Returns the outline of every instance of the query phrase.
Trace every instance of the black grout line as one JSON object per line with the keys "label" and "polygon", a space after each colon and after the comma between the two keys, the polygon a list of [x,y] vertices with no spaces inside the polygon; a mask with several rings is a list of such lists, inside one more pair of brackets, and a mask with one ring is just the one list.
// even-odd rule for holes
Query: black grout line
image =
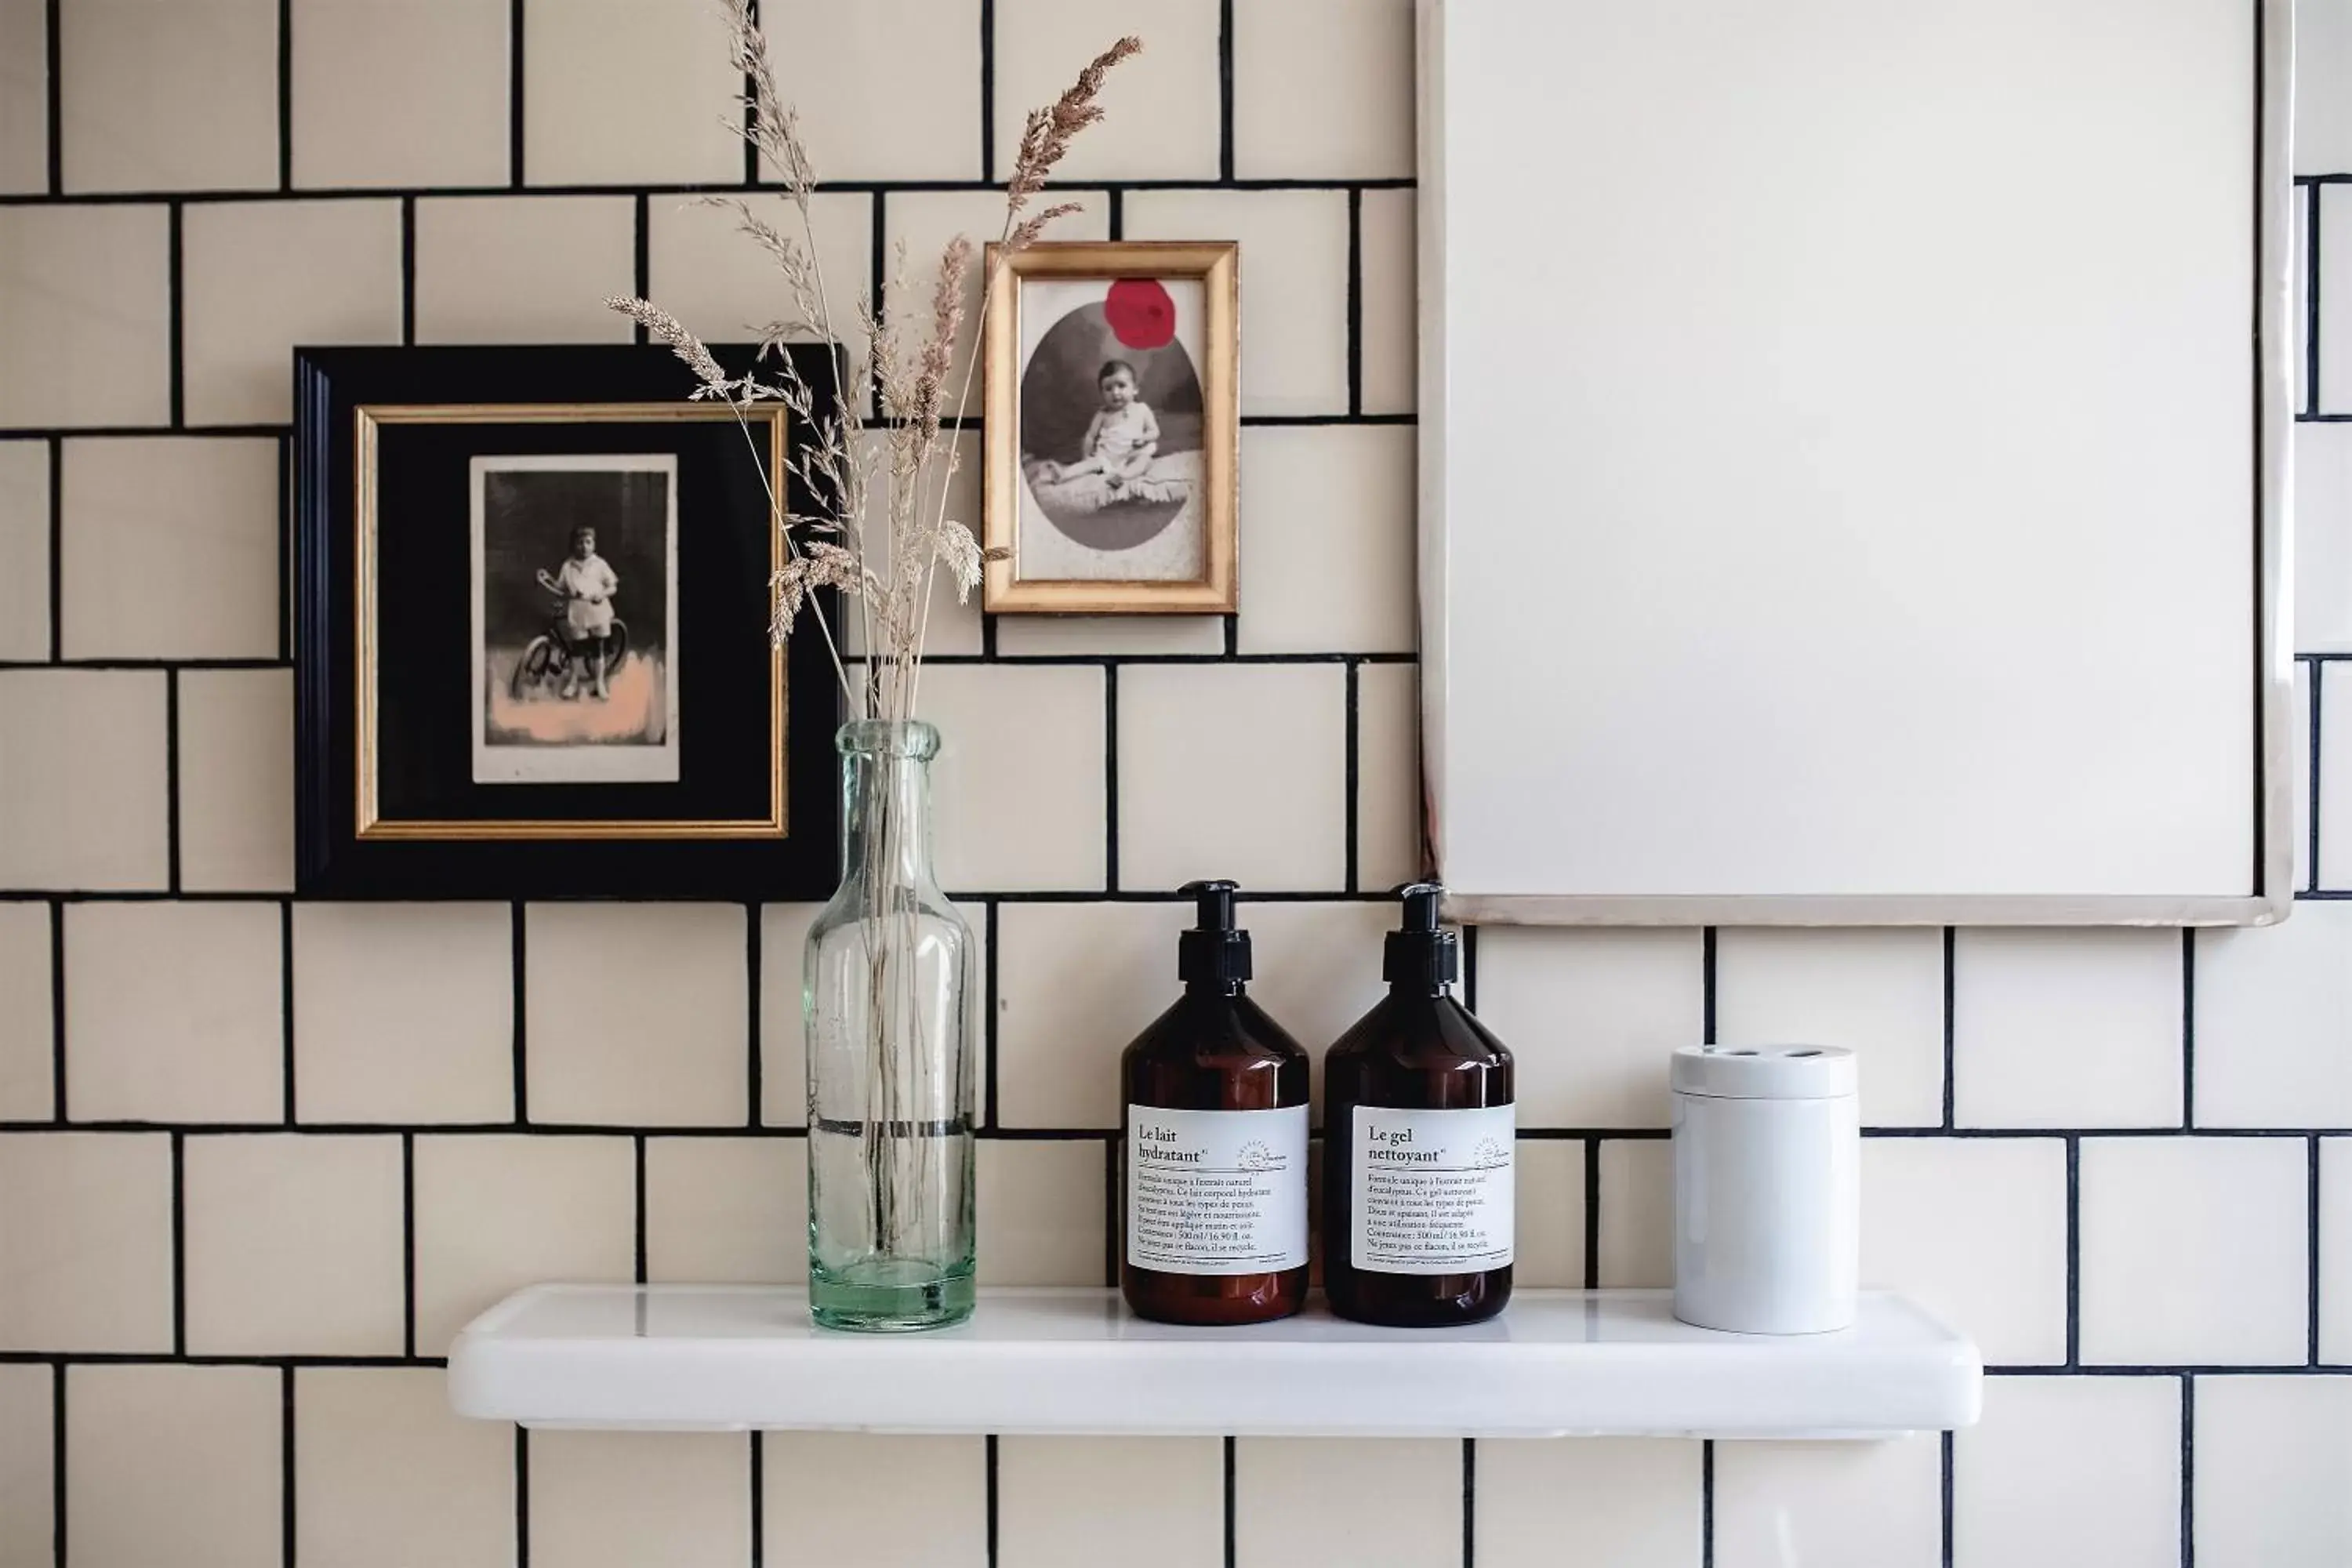
{"label": "black grout line", "polygon": [[999,1439],[994,1434],[983,1436],[985,1555],[989,1568],[996,1568],[999,1559],[1000,1517]]}
{"label": "black grout line", "polygon": [[514,1429],[514,1461],[515,1551],[514,1568],[529,1568],[530,1555],[529,1429],[518,1425]]}
{"label": "black grout line", "polygon": [[2317,892],[2320,874],[2322,800],[2321,790],[2321,755],[2323,711],[2322,689],[2327,660],[2313,659],[2310,663],[2308,706],[2307,858],[2305,892]]}
{"label": "black grout line", "polygon": [[47,437],[48,477],[47,509],[47,602],[49,660],[53,663],[62,660],[63,576],[63,436],[53,433]]}
{"label": "black grout line", "polygon": [[764,1047],[763,1005],[763,921],[761,906],[756,902],[746,904],[747,1078],[747,1126],[755,1131],[764,1126],[763,1051]]}
{"label": "black grout line", "polygon": [[2196,929],[2185,927],[2181,932],[2181,1020],[2180,1024],[2182,1131],[2196,1131],[2195,1093],[2195,984]]}
{"label": "black grout line", "polygon": [[400,206],[401,256],[400,261],[401,300],[400,342],[404,345],[414,345],[415,342],[416,292],[416,202],[415,196],[403,196]]}
{"label": "black grout line", "polygon": [[290,1364],[280,1369],[280,1413],[281,1568],[298,1568],[297,1427],[296,1370]]}
{"label": "black grout line", "polygon": [[51,1033],[52,1121],[60,1124],[68,1121],[67,1015],[68,1005],[64,902],[53,900],[48,905],[50,940]]}
{"label": "black grout line", "polygon": [[1235,161],[1234,136],[1234,0],[1220,0],[1218,40],[1219,99],[1219,184],[1229,184],[1234,180]]}
{"label": "black grout line", "polygon": [[[1222,616],[1223,639],[1221,658],[1229,661],[1239,658],[1238,639],[1238,613]],[[1205,660],[1215,656],[1171,656],[1176,658]],[[1271,658],[1277,656],[1259,656]]]}
{"label": "black grout line", "polygon": [[1955,1433],[1948,1429],[1939,1433],[1939,1475],[1940,1563],[1943,1568],[1952,1568],[1955,1561]]}
{"label": "black grout line", "polygon": [[[1413,177],[1320,177],[1071,179],[1050,181],[1041,189],[1049,194],[1084,196],[1112,192],[1332,192],[1415,189]],[[61,196],[44,192],[0,192],[0,207],[152,205],[170,201],[201,205],[264,203],[285,199],[289,194],[242,186],[205,188],[82,191]],[[403,185],[307,186],[289,195],[301,201],[383,201],[405,195],[456,198],[508,195],[520,187],[510,183]],[[812,189],[819,195],[1004,194],[1004,181],[964,179],[873,179],[820,180]],[[588,183],[541,183],[530,187],[532,195],[586,196],[674,195],[690,199],[718,188],[733,193],[739,186],[701,182]]]}
{"label": "black grout line", "polygon": [[[51,198],[63,194],[62,159],[63,126],[62,96],[62,0],[47,0],[45,22],[46,78],[47,193]],[[63,1545],[59,1547],[59,1565],[63,1566]]]}
{"label": "black grout line", "polygon": [[280,193],[293,190],[293,0],[278,0],[276,32],[278,170],[278,183]]}
{"label": "black grout line", "polygon": [[1347,193],[1348,247],[1346,298],[1348,408],[1350,416],[1362,415],[1363,391],[1362,353],[1362,188],[1351,186]]}
{"label": "black grout line", "polygon": [[983,906],[984,934],[983,957],[983,1014],[982,1033],[984,1053],[984,1102],[982,1108],[982,1127],[992,1132],[999,1128],[1000,1107],[999,1084],[1000,1030],[999,1026],[999,952],[1001,945],[1000,905],[992,900]]}
{"label": "black grout line", "polygon": [[1584,1208],[1583,1247],[1583,1286],[1587,1289],[1601,1289],[1600,1250],[1601,1218],[1601,1139],[1593,1138],[1585,1140],[1583,1149]]}
{"label": "black grout line", "polygon": [[1461,1552],[1461,1568],[1473,1568],[1475,1561],[1475,1496],[1476,1439],[1465,1436],[1461,1441],[1462,1539]]}
{"label": "black grout line", "polygon": [[1712,1439],[1701,1441],[1701,1568],[1713,1568],[1715,1561],[1715,1497],[1716,1443]]}
{"label": "black grout line", "polygon": [[[887,206],[887,193],[877,189],[872,195],[870,207],[868,300],[876,315],[882,315],[889,306],[887,295],[888,244]],[[878,387],[868,387],[868,416],[878,418],[880,413]]]}
{"label": "black grout line", "polygon": [[295,1001],[294,904],[290,900],[280,905],[280,967],[282,1116],[287,1127],[296,1126],[298,1120]]}
{"label": "black grout line", "polygon": [[2306,1254],[2308,1363],[2315,1368],[2322,1363],[2322,1331],[2321,1268],[2323,1142],[2316,1133],[2307,1139]]}
{"label": "black grout line", "polygon": [[1349,892],[1360,892],[1360,664],[1352,658],[1345,666],[1344,821],[1344,886]]}
{"label": "black grout line", "polygon": [[1107,216],[1107,239],[1114,243],[1124,239],[1124,192],[1115,188],[1108,192]]}
{"label": "black grout line", "polygon": [[2081,1365],[2080,1349],[2081,1207],[2080,1197],[2080,1135],[2070,1132],[2064,1136],[2065,1164],[2065,1358],[2063,1366],[2070,1371]]}
{"label": "black grout line", "polygon": [[1107,664],[1104,668],[1105,712],[1104,717],[1104,788],[1106,835],[1105,890],[1114,893],[1119,891],[1119,784],[1118,763],[1119,747],[1118,666]]}
{"label": "black grout line", "polygon": [[639,1132],[633,1135],[634,1261],[635,1284],[642,1285],[648,1283],[648,1251],[646,1184],[647,1141],[645,1133]]}
{"label": "black grout line", "polygon": [[1222,1493],[1223,1563],[1225,1568],[1237,1568],[1237,1439],[1231,1435],[1222,1438]]}
{"label": "black grout line", "polygon": [[762,1568],[764,1561],[765,1513],[764,1505],[764,1468],[763,1432],[754,1428],[748,1435],[750,1524],[750,1568]]}
{"label": "black grout line", "polygon": [[[980,82],[979,87],[980,163],[982,179],[993,179],[995,172],[994,121],[995,108],[994,0],[978,0]],[[1114,223],[1117,215],[1116,195],[1114,192]],[[1110,237],[1119,237],[1115,228]]]}
{"label": "black grout line", "polygon": [[415,1134],[412,1131],[401,1132],[403,1286],[403,1355],[414,1359],[416,1354],[417,1321],[415,1191]]}
{"label": "black grout line", "polygon": [[525,184],[525,62],[526,0],[510,0],[509,25],[509,189],[521,189]]}
{"label": "black grout line", "polygon": [[1702,1022],[1702,1044],[1717,1045],[1717,927],[1702,927],[1701,939]]}
{"label": "black grout line", "polygon": [[2320,353],[2322,255],[2321,224],[2325,185],[2313,184],[2306,195],[2305,328],[2305,378],[2304,416],[2316,416],[2321,406],[2320,382],[2321,356]]}
{"label": "black grout line", "polygon": [[188,1354],[186,1336],[186,1307],[184,1133],[176,1131],[169,1134],[171,1260],[172,1342],[173,1356],[184,1358]]}
{"label": "black grout line", "polygon": [[165,670],[165,763],[167,850],[167,890],[175,897],[182,889],[182,837],[179,670]]}
{"label": "black grout line", "polygon": [[529,1128],[528,1100],[527,962],[526,904],[517,900],[511,906],[510,953],[512,969],[511,994],[512,1023],[512,1090],[515,1125],[519,1128]]}
{"label": "black grout line", "polygon": [[1941,974],[1942,1004],[1941,1128],[1948,1131],[1955,1126],[1956,1087],[1956,985],[1957,927],[1944,926],[1942,933],[1942,966]]}
{"label": "black grout line", "polygon": [[[739,88],[743,100],[740,124],[743,135],[741,184],[747,188],[758,186],[761,176],[761,153],[752,134],[759,130],[760,122],[753,97],[755,89],[751,75],[746,71]],[[747,0],[747,16],[756,25],[761,24],[760,0]]]}
{"label": "black grout line", "polygon": [[68,1367],[62,1362],[52,1368],[51,1445],[52,1489],[52,1540],[54,1568],[68,1568],[68,1414],[67,1402]]}
{"label": "black grout line", "polygon": [[[650,279],[650,230],[649,196],[640,191],[635,197],[633,206],[634,245],[634,291],[638,300],[650,299],[653,293]],[[633,326],[634,341],[641,346],[649,341],[647,330],[641,321]]]}
{"label": "black grout line", "polygon": [[2195,1558],[2194,1493],[2194,1455],[2195,1384],[2193,1376],[2183,1373],[2180,1379],[2179,1436],[2180,1447],[2179,1545],[2181,1568],[2193,1568]]}
{"label": "black grout line", "polygon": [[167,357],[168,424],[174,432],[185,428],[184,206],[175,201],[167,207],[167,281],[168,301]]}

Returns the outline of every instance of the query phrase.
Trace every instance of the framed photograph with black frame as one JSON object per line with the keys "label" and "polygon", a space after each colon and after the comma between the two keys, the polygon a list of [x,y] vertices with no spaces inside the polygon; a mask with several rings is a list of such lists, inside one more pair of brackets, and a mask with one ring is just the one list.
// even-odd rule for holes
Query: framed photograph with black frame
{"label": "framed photograph with black frame", "polygon": [[[829,657],[815,635],[772,641],[773,577],[786,549],[769,481],[800,489],[786,459],[808,437],[780,403],[740,416],[724,403],[688,401],[691,375],[662,347],[307,348],[296,353],[295,506],[298,891],[321,897],[822,899],[838,879],[834,746],[840,696]],[[790,351],[824,407],[839,384],[831,352],[814,345]],[[811,497],[777,490],[794,511],[814,510]],[[750,350],[719,351],[733,369],[749,363]]]}

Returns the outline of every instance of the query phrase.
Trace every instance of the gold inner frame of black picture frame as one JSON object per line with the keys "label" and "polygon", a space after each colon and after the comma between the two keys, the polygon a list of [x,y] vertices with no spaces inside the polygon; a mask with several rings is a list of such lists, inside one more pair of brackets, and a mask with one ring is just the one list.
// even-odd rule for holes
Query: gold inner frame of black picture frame
{"label": "gold inner frame of black picture frame", "polygon": [[362,840],[453,840],[733,839],[785,837],[788,830],[785,753],[787,703],[784,650],[774,645],[770,653],[771,728],[769,814],[766,819],[519,819],[434,820],[383,818],[377,806],[376,431],[381,425],[446,425],[624,423],[743,418],[769,425],[771,570],[780,571],[787,560],[781,500],[786,468],[786,412],[773,404],[742,413],[722,404],[616,403],[586,405],[362,405],[355,408],[355,528],[356,837]]}

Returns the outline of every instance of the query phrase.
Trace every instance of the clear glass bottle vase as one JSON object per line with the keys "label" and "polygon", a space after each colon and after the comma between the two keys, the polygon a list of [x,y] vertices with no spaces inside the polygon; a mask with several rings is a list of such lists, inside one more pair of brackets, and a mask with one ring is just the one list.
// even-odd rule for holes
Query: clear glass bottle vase
{"label": "clear glass bottle vase", "polygon": [[811,927],[805,951],[804,1005],[807,1040],[810,1287],[813,1315],[821,1326],[876,1332],[928,1329],[962,1321],[973,1310],[975,1064],[971,1002],[977,989],[972,933],[936,883],[930,859],[929,766],[940,740],[929,723],[866,720],[844,724],[837,735],[845,805],[843,882]]}

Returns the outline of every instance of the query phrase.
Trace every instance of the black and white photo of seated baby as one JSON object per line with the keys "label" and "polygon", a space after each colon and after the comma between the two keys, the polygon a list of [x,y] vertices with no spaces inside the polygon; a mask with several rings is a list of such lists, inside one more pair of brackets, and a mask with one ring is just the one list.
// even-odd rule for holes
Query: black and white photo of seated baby
{"label": "black and white photo of seated baby", "polygon": [[476,783],[675,782],[679,778],[676,584],[676,458],[672,455],[574,456],[485,456],[472,459],[474,777]]}
{"label": "black and white photo of seated baby", "polygon": [[1203,519],[1203,393],[1201,374],[1205,288],[1199,279],[1025,279],[1021,307],[1020,454],[1019,559],[1024,578],[1182,583],[1202,577],[1207,537]]}

